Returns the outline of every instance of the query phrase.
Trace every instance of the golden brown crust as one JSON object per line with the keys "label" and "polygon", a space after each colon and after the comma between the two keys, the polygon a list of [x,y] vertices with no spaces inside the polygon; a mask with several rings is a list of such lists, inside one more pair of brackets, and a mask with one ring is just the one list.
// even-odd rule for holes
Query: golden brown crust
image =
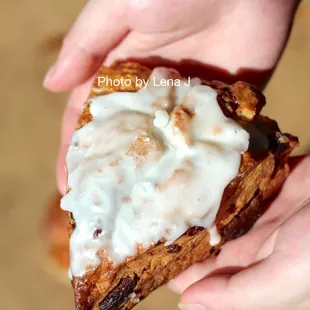
{"label": "golden brown crust", "polygon": [[68,217],[65,212],[60,209],[60,202],[61,196],[58,192],[53,195],[52,199],[48,202],[48,211],[44,220],[43,225],[43,232],[46,239],[49,247],[48,249],[49,255],[52,260],[59,268],[67,273],[69,265],[69,239],[68,232],[70,228],[68,221]]}
{"label": "golden brown crust", "polygon": [[[148,79],[152,71],[146,67],[133,62],[116,62],[110,67],[101,67],[98,72],[97,76],[94,81],[93,86],[91,90],[90,97],[97,96],[114,92],[120,92],[124,91],[129,92],[135,92],[142,88],[143,84],[136,84],[137,79],[145,81]],[[114,80],[118,80],[125,79],[131,81],[130,86],[126,86],[122,84],[118,86],[114,85],[110,85],[108,81],[100,83],[99,77],[105,77]]]}
{"label": "golden brown crust", "polygon": [[212,87],[217,90],[218,94],[218,100],[221,105],[224,112],[228,117],[237,118],[244,121],[252,122],[257,115],[258,115],[265,104],[266,103],[265,98],[261,92],[255,87],[245,82],[239,81],[229,86],[227,84],[217,81],[213,81],[211,82],[206,82],[206,84]]}
{"label": "golden brown crust", "polygon": [[[229,184],[225,190],[220,208],[216,218],[216,225],[222,236],[221,242],[214,247],[210,247],[208,230],[197,227],[192,228],[171,245],[167,247],[161,242],[148,249],[141,250],[137,255],[128,259],[124,264],[114,267],[102,258],[102,264],[82,277],[76,277],[72,280],[75,296],[76,310],[95,309],[105,310],[130,309],[140,300],[144,298],[155,289],[177,275],[193,263],[203,260],[216,252],[226,240],[235,238],[249,230],[258,218],[262,212],[267,200],[280,188],[288,174],[287,157],[298,142],[297,138],[290,135],[282,134],[274,121],[258,115],[265,102],[265,98],[258,90],[244,82],[237,82],[231,86],[218,82],[204,82],[217,90],[218,96],[218,101],[225,115],[235,119],[239,122],[250,123],[266,135],[269,146],[247,152],[243,154],[238,176]],[[97,75],[117,79],[124,78],[133,80],[130,87],[103,85],[99,86],[98,79],[95,80],[90,97],[106,94],[116,91],[136,91],[140,88],[134,82],[137,78],[147,80],[151,72],[148,68],[139,65],[135,63],[116,63],[109,68],[102,67]],[[91,120],[89,102],[85,105],[77,127],[81,127]]]}

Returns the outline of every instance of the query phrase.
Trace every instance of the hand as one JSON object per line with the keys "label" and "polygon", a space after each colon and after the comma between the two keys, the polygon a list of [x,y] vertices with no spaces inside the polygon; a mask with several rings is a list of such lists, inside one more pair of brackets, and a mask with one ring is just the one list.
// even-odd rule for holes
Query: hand
{"label": "hand", "polygon": [[[66,178],[64,160],[68,145],[83,103],[87,97],[93,75],[102,63],[108,64],[117,59],[136,58],[145,63],[150,56],[152,65],[163,65],[169,61],[173,61],[180,71],[189,59],[194,76],[207,72],[207,78],[231,82],[237,79],[242,79],[262,86],[272,71],[286,42],[290,26],[298,1],[294,0],[228,0],[193,0],[189,1],[167,0],[90,0],[86,6],[64,41],[58,60],[48,73],[44,83],[45,87],[53,91],[62,91],[75,87],[64,115],[61,146],[57,168],[59,190],[64,193]],[[202,71],[193,63],[204,65]],[[187,76],[191,72],[184,72]]]}
{"label": "hand", "polygon": [[[298,1],[294,0],[194,0],[190,1],[168,0],[90,0],[66,38],[56,64],[50,70],[44,82],[45,87],[53,91],[63,91],[75,87],[64,115],[61,146],[58,163],[58,182],[60,190],[64,194],[66,175],[64,168],[64,157],[82,105],[88,94],[93,76],[98,68],[103,63],[108,65],[114,60],[134,57],[148,63],[148,58],[157,56],[150,61],[152,65],[165,64],[167,60],[179,65],[181,72],[186,59],[204,65],[211,79],[218,78],[229,82],[241,78],[262,87],[276,65],[287,39],[291,23]],[[225,245],[218,257],[193,266],[169,284],[179,292],[183,292],[181,300],[184,309],[192,309],[183,305],[191,303],[201,304],[208,309],[268,309],[309,309],[309,301],[309,228],[310,209],[309,202],[309,158],[305,158],[298,165],[286,183],[282,192],[271,208],[248,234]],[[244,69],[258,74],[242,75]],[[218,69],[222,69],[225,74],[218,76]]]}
{"label": "hand", "polygon": [[240,310],[305,310],[310,309],[310,177],[310,156],[301,158],[292,158],[291,165],[293,170],[285,184],[280,194],[250,232],[236,240],[226,243],[218,256],[200,263],[195,264],[169,283],[170,288],[177,292],[182,294],[180,306],[181,310],[229,310],[233,309]]}

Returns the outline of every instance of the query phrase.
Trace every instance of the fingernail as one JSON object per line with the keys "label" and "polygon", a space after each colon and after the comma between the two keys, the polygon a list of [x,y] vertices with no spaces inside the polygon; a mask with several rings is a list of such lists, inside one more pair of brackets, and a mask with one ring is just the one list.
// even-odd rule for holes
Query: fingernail
{"label": "fingernail", "polygon": [[47,87],[49,82],[55,73],[56,71],[56,64],[52,65],[46,74],[46,75],[43,82],[43,86],[46,87]]}
{"label": "fingernail", "polygon": [[172,280],[171,280],[167,283],[167,287],[174,292],[178,294],[181,294],[182,292],[182,290],[177,286],[176,281]]}
{"label": "fingernail", "polygon": [[203,306],[199,304],[180,304],[178,305],[179,309],[184,310],[205,310],[207,309]]}

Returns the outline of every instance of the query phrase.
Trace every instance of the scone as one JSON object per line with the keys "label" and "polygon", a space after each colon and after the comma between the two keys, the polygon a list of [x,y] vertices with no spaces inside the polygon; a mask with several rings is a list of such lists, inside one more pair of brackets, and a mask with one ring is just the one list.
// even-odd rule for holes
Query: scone
{"label": "scone", "polygon": [[291,135],[281,133],[275,121],[259,114],[266,101],[261,92],[243,81],[229,86],[223,83],[202,81],[198,78],[182,78],[175,70],[167,68],[156,68],[152,70],[135,63],[121,62],[100,69],[93,85],[89,98],[85,104],[67,154],[66,165],[68,173],[67,194],[62,198],[61,206],[70,216],[71,233],[70,240],[70,274],[75,296],[76,310],[103,310],[130,309],[154,290],[174,277],[195,262],[203,260],[217,252],[225,241],[240,236],[249,230],[262,213],[267,202],[280,188],[289,172],[287,158],[299,141]]}

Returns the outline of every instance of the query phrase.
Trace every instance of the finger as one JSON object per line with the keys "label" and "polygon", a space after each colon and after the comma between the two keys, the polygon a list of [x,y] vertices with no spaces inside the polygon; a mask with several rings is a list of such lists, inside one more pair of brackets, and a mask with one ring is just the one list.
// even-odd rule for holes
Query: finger
{"label": "finger", "polygon": [[[277,245],[276,249],[291,256],[295,261],[295,263],[302,265],[306,264],[310,273],[310,252],[309,248],[310,240],[310,192],[309,194],[308,200],[302,209],[292,216],[281,228],[281,232],[277,238],[278,245]],[[310,280],[308,283],[310,292]],[[310,180],[310,173],[308,176],[308,180]]]}
{"label": "finger", "polygon": [[212,274],[231,273],[236,273],[230,268],[228,269],[232,262],[236,271],[243,269],[254,263],[264,259],[272,253],[274,247],[274,243],[279,231],[277,228],[280,225],[295,212],[302,207],[309,196],[308,189],[310,185],[302,186],[295,186],[301,183],[306,184],[309,182],[310,168],[310,156],[297,156],[289,159],[289,164],[292,172],[283,190],[270,208],[252,229],[252,230],[245,235],[235,240],[230,241],[223,246],[221,251],[217,258],[209,259],[201,263],[195,264],[186,270],[174,279],[168,283],[168,287],[175,292],[180,294],[192,284]]}
{"label": "finger", "polygon": [[306,204],[309,199],[309,195],[310,181],[309,177],[310,173],[310,156],[298,156],[289,160],[289,165],[293,168],[280,193],[267,210],[248,233],[243,236],[224,245],[217,259],[217,268],[223,267],[230,263],[233,258],[235,264],[246,267],[250,264],[266,257],[270,254],[270,250],[274,244],[274,240],[278,232],[277,228],[286,221]]}
{"label": "finger", "polygon": [[[289,159],[289,165],[293,168],[280,193],[267,210],[249,232],[243,236],[235,240],[229,242],[225,244],[217,259],[217,267],[222,267],[230,263],[233,257],[235,263],[239,266],[245,266],[268,256],[277,234],[277,228],[281,225],[305,205],[309,199],[310,177],[310,156],[300,156]],[[260,251],[259,256],[257,251]]]}
{"label": "finger", "polygon": [[[300,284],[297,280],[292,268],[288,265],[287,261],[281,260],[280,255],[268,259],[231,277],[226,275],[215,276],[200,281],[192,286],[184,292],[181,298],[180,307],[183,310],[201,310],[206,309],[210,310],[249,309],[274,309],[293,309],[283,307],[291,304],[296,305],[297,297],[292,294],[288,294],[292,284],[295,284],[294,291],[298,292]],[[198,306],[193,307],[192,305],[200,305],[200,309]]]}
{"label": "finger", "polygon": [[209,275],[215,268],[215,257],[212,257],[202,262],[198,263],[197,263],[191,266],[186,270],[179,275],[174,279],[168,282],[167,287],[176,293],[180,294],[182,293],[190,286],[194,283]]}
{"label": "finger", "polygon": [[118,0],[113,1],[105,0],[90,0],[87,4],[63,42],[63,45],[57,60],[48,72],[44,81],[44,86],[50,90],[55,91],[61,91],[69,89],[83,82],[87,79],[98,69],[104,58],[109,52],[125,35],[127,31],[125,13],[124,1]]}
{"label": "finger", "polygon": [[203,262],[199,263],[193,265],[168,283],[168,288],[179,294],[183,293],[186,289],[196,282],[211,275],[224,274],[234,274],[246,268],[250,265],[266,258],[272,253],[274,246],[275,239],[278,233],[278,229],[271,233],[267,228],[265,232],[264,230],[249,233],[235,240],[228,242],[223,246],[219,255],[208,259]]}
{"label": "finger", "polygon": [[61,194],[65,194],[66,187],[67,175],[65,167],[65,158],[67,153],[68,147],[70,143],[72,134],[76,126],[83,104],[86,100],[90,91],[91,86],[93,79],[93,77],[77,88],[73,90],[68,102],[68,104],[64,113],[62,125],[62,132],[61,139],[60,148],[58,156],[56,171],[58,187]]}
{"label": "finger", "polygon": [[[283,309],[308,309],[305,304],[310,305],[309,294],[310,289],[309,274],[310,270],[309,265],[309,250],[307,246],[309,243],[309,225],[310,205],[307,205],[299,211],[282,226],[275,237],[272,254],[263,260],[254,264],[240,272],[232,276],[222,275],[210,277],[195,283],[184,292],[181,299],[181,309],[188,310],[192,310],[215,309],[219,310],[223,309],[227,310],[232,309],[268,309],[272,310]],[[191,306],[192,304],[201,305],[200,308]]]}
{"label": "finger", "polygon": [[[216,258],[210,259],[192,266],[186,270],[174,279],[169,282],[168,287],[175,292],[180,294],[191,285],[205,277],[209,276],[214,273],[218,274],[223,273],[234,273],[249,266],[249,265],[264,259],[268,257],[273,251],[275,240],[279,232],[278,227],[297,210],[302,207],[309,196],[308,189],[310,185],[302,187],[295,185],[301,183],[305,184],[309,182],[310,168],[310,156],[297,156],[289,159],[290,168],[294,169],[286,184],[287,189],[284,190],[274,202],[270,209],[266,212],[252,230],[243,236],[235,240],[230,241],[223,246],[220,253]],[[298,187],[298,193],[292,196],[292,192]],[[233,262],[235,271],[228,267]],[[286,198],[286,193],[291,196]]]}
{"label": "finger", "polygon": [[291,171],[289,176],[285,182],[280,193],[279,194],[268,209],[259,220],[254,227],[254,229],[258,229],[263,228],[267,225],[278,227],[291,217],[295,213],[303,207],[309,198],[310,178],[309,179],[310,171],[310,156],[299,156],[290,158],[288,162],[290,166]]}

